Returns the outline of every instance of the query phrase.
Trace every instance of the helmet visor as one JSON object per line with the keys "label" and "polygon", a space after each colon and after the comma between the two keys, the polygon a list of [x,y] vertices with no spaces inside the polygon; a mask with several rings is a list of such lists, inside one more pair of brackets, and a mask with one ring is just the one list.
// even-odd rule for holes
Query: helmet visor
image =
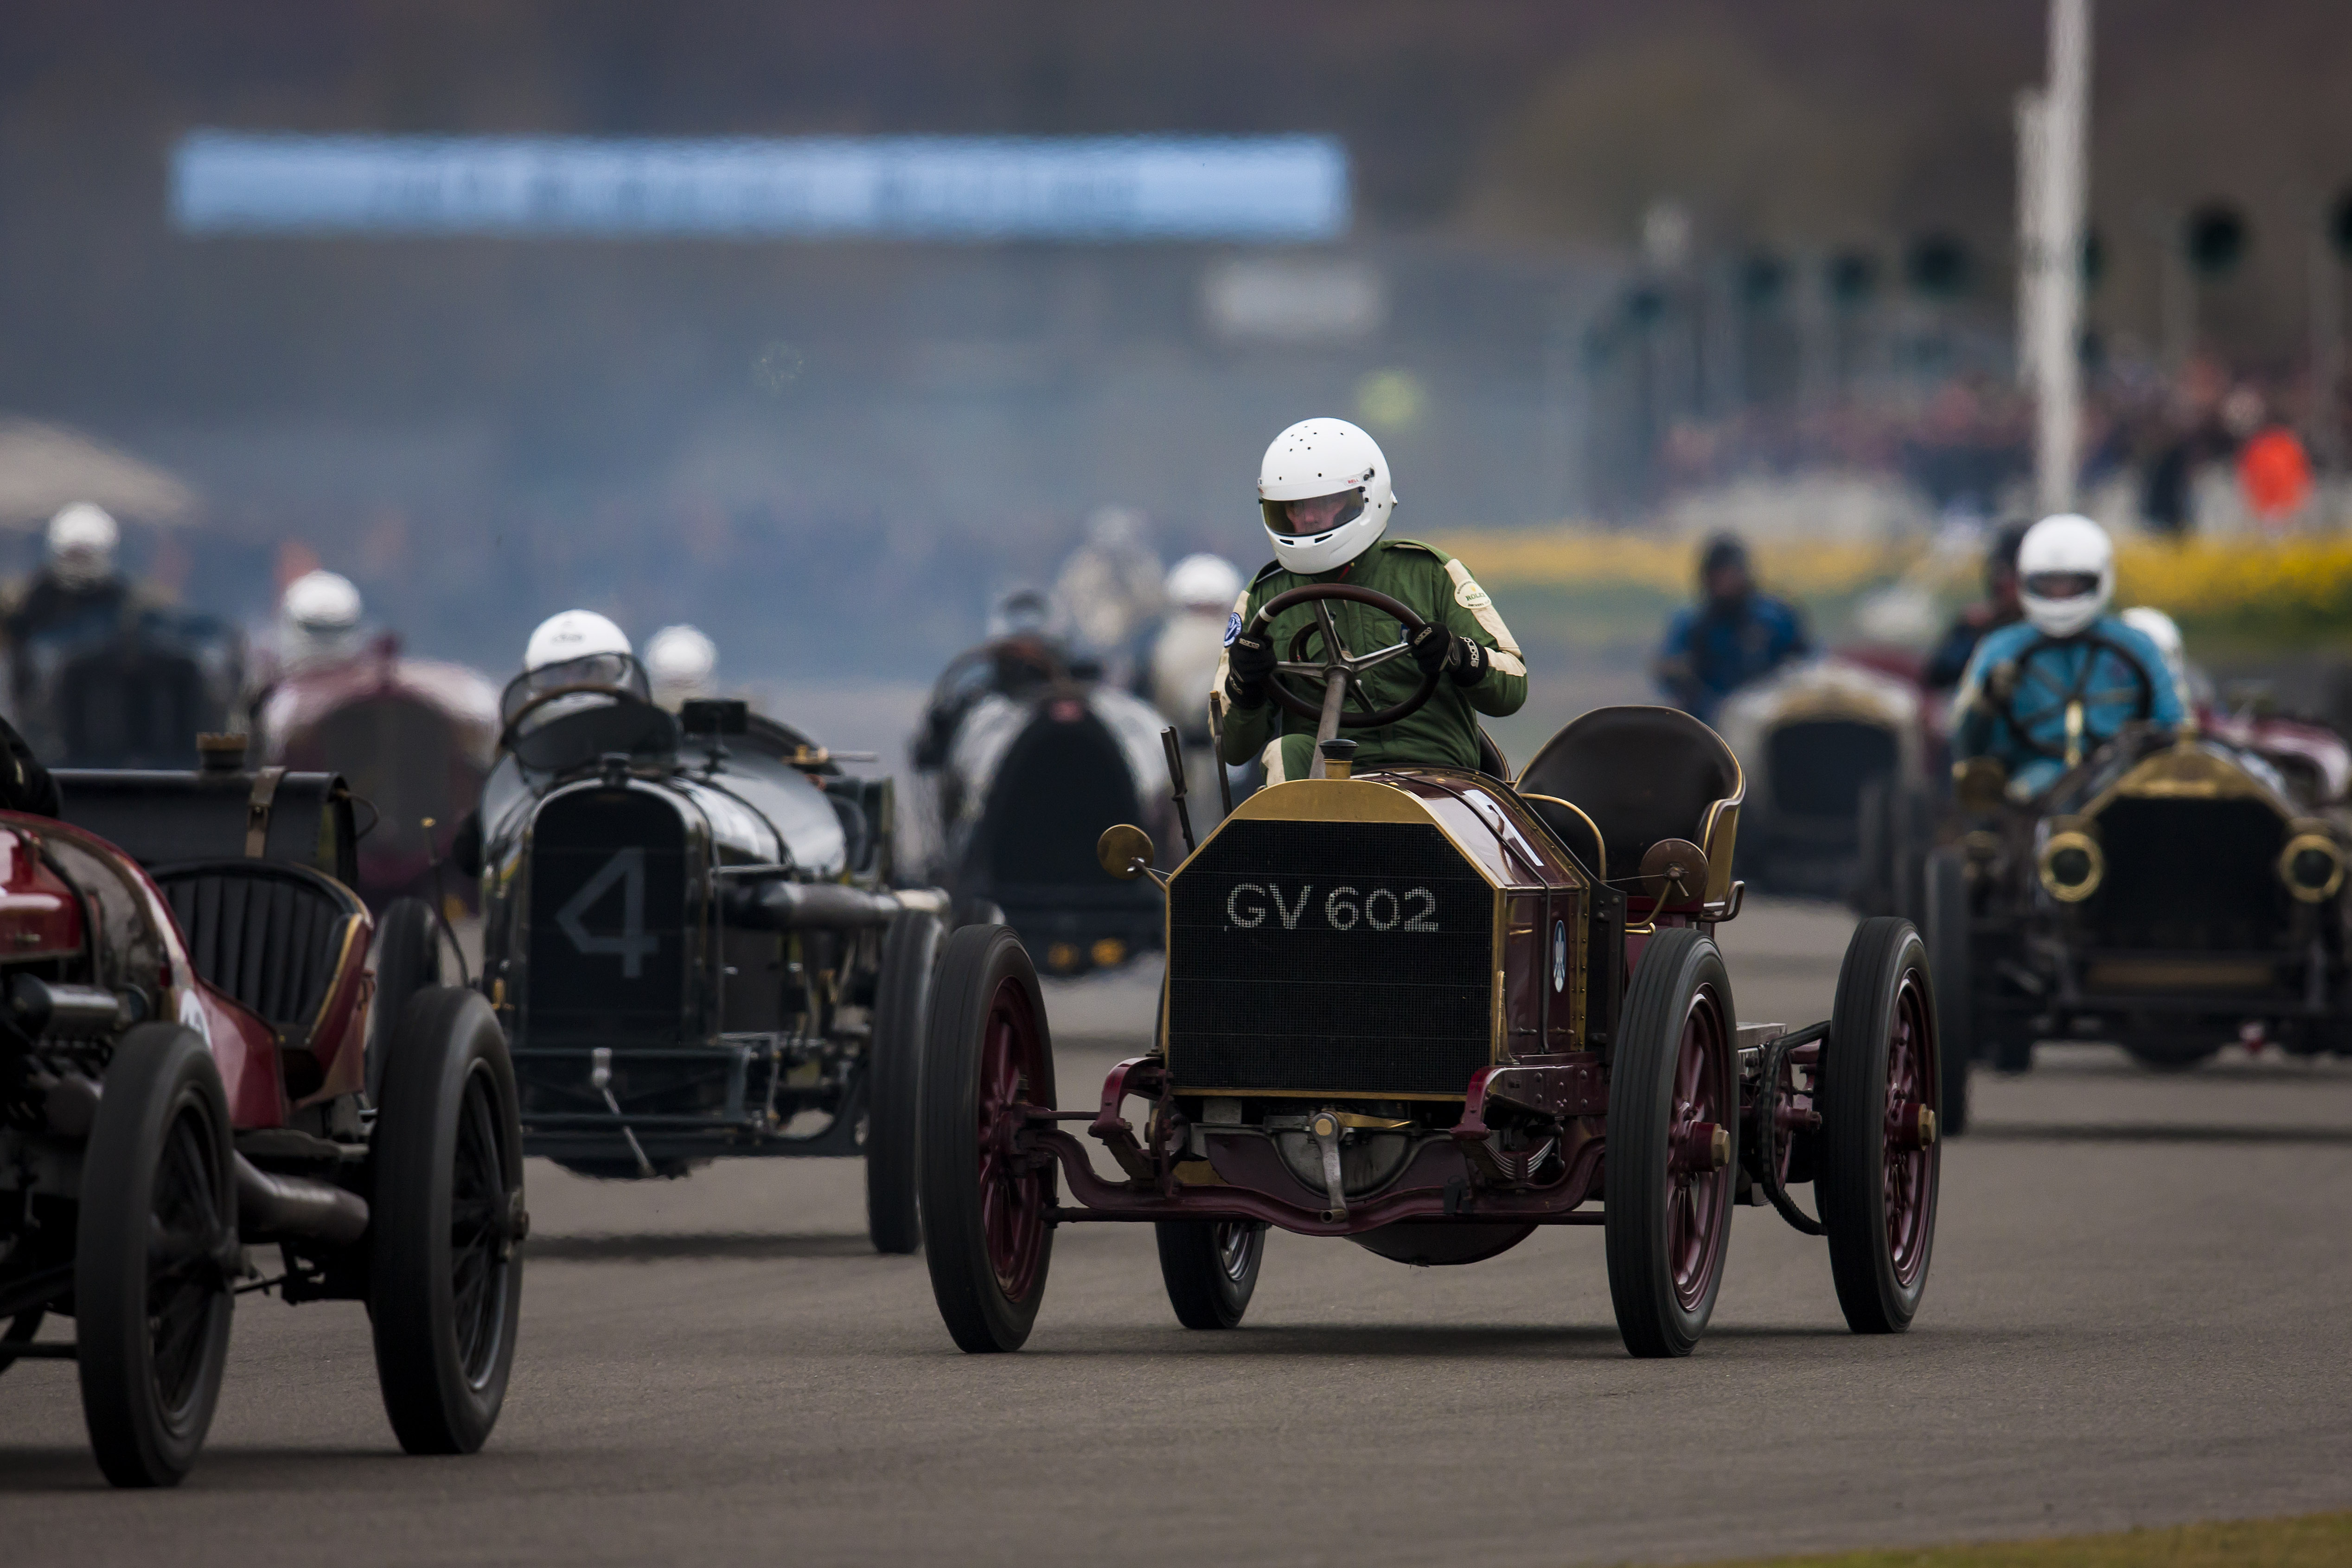
{"label": "helmet visor", "polygon": [[1275,534],[1286,538],[1312,537],[1331,531],[1360,516],[1365,507],[1365,491],[1360,487],[1320,497],[1286,500],[1261,500],[1261,506],[1267,529]]}
{"label": "helmet visor", "polygon": [[2096,594],[2101,577],[2097,573],[2069,572],[2039,572],[2025,578],[2024,590],[2030,595],[2050,601],[2072,600]]}

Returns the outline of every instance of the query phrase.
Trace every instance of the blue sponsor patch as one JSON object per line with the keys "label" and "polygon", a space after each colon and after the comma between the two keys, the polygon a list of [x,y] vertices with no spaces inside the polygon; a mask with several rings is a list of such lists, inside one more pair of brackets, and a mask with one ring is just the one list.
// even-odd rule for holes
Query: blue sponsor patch
{"label": "blue sponsor patch", "polygon": [[1237,611],[1230,616],[1223,638],[1223,646],[1230,647],[1234,643],[1242,631],[1244,624],[1242,615]]}

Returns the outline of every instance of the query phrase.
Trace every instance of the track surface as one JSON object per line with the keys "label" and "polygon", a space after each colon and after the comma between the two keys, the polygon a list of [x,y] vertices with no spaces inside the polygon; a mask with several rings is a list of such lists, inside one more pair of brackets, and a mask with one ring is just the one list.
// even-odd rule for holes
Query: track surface
{"label": "track surface", "polygon": [[[201,1468],[174,1494],[110,1494],[85,1453],[71,1367],[28,1363],[0,1379],[0,1552],[12,1568],[48,1563],[874,1562],[1132,1563],[1623,1561],[2042,1533],[2352,1505],[2352,1066],[2246,1060],[2161,1079],[2092,1047],[2049,1049],[2030,1079],[1979,1082],[1980,1133],[1951,1145],[1928,1304],[1909,1336],[1864,1342],[1843,1330],[1820,1244],[1742,1210],[1715,1331],[1687,1362],[1633,1363],[1617,1342],[1596,1230],[1549,1231],[1487,1265],[1412,1272],[1339,1243],[1276,1236],[1249,1325],[1234,1335],[1186,1334],[1164,1305],[1149,1234],[1128,1226],[1063,1230],[1038,1334],[1018,1357],[965,1358],[939,1327],[919,1259],[877,1259],[864,1245],[859,1169],[846,1162],[729,1166],[654,1187],[592,1184],[533,1165],[534,1239],[516,1386],[489,1450],[468,1460],[404,1459],[389,1438],[359,1307],[241,1303],[225,1402]],[[1761,901],[1725,932],[1743,1016],[1801,1024],[1826,1012],[1845,921]],[[1153,996],[1151,976],[1057,991],[1064,1100],[1081,1104]]]}

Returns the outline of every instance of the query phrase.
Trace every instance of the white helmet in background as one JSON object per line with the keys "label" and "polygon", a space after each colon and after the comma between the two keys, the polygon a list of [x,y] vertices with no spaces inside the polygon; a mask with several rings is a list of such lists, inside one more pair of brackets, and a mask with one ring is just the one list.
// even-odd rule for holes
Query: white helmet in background
{"label": "white helmet in background", "polygon": [[281,648],[285,662],[289,666],[347,656],[357,636],[363,609],[362,595],[347,578],[330,571],[315,570],[295,579],[286,589],[279,610]]}
{"label": "white helmet in background", "polygon": [[91,502],[74,502],[61,509],[52,517],[46,532],[47,559],[55,576],[72,586],[88,586],[112,576],[120,536],[119,527],[110,513]]}
{"label": "white helmet in background", "polygon": [[1183,558],[1170,572],[1165,582],[1165,599],[1177,609],[1223,615],[1230,611],[1242,590],[1242,574],[1233,563],[1213,553],[1196,553]]}
{"label": "white helmet in background", "polygon": [[[1278,563],[1290,572],[1310,575],[1334,570],[1355,559],[1381,537],[1396,503],[1389,467],[1377,443],[1366,431],[1344,420],[1324,417],[1296,423],[1276,437],[1262,459],[1258,490],[1265,524]],[[1302,508],[1293,503],[1324,503]]]}
{"label": "white helmet in background", "polygon": [[524,657],[524,668],[527,673],[596,655],[633,655],[633,647],[626,635],[608,617],[587,609],[563,611],[545,620],[530,636]]}
{"label": "white helmet in background", "polygon": [[673,710],[688,700],[711,695],[719,653],[712,639],[694,626],[680,624],[661,628],[648,641],[645,661],[656,702]]}
{"label": "white helmet in background", "polygon": [[2018,563],[2021,604],[2027,620],[2046,636],[2061,638],[2074,637],[2088,628],[2106,608],[2112,595],[2115,574],[2111,542],[2103,527],[2080,514],[2062,513],[2044,518],[2027,531],[2020,547]]}
{"label": "white helmet in background", "polygon": [[2153,643],[2165,660],[2175,688],[2184,703],[2189,700],[2190,688],[2187,674],[2184,638],[2175,620],[2162,610],[2148,605],[2137,605],[2121,610],[2118,617],[2124,624],[2138,631]]}

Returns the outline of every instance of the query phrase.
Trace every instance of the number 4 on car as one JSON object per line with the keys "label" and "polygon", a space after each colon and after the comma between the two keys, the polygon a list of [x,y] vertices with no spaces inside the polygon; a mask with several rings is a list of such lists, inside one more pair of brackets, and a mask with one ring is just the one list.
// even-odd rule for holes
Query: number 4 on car
{"label": "number 4 on car", "polygon": [[[1666,708],[1618,707],[1589,712],[1559,731],[1519,774],[1421,765],[1349,776],[1349,742],[1323,735],[1324,776],[1277,784],[1247,799],[1164,877],[1140,828],[1110,827],[1099,852],[1111,876],[1154,878],[1166,896],[1168,975],[1154,1049],[1113,1069],[1092,1111],[1061,1110],[1044,1003],[1028,954],[1004,928],[968,928],[948,941],[929,1022],[921,1086],[923,1221],[936,1299],[953,1339],[971,1352],[1017,1349],[1036,1322],[1057,1227],[1074,1223],[1152,1223],[1171,1304],[1187,1328],[1235,1328],[1254,1293],[1267,1227],[1345,1239],[1405,1265],[1465,1264],[1496,1257],[1549,1224],[1601,1226],[1617,1324],[1635,1356],[1685,1355],[1706,1331],[1724,1276],[1735,1206],[1769,1205],[1802,1232],[1826,1236],[1836,1299],[1855,1332],[1900,1332],[1913,1321],[1926,1287],[1937,1204],[1941,1081],[1932,982],[1920,937],[1900,918],[1866,920],[1850,941],[1828,1020],[1806,1027],[1739,1024],[1716,927],[1738,915],[1744,889],[1730,875],[1745,781],[1730,749],[1701,721]],[[1107,1148],[1120,1175],[1098,1175],[1084,1138]]]}

